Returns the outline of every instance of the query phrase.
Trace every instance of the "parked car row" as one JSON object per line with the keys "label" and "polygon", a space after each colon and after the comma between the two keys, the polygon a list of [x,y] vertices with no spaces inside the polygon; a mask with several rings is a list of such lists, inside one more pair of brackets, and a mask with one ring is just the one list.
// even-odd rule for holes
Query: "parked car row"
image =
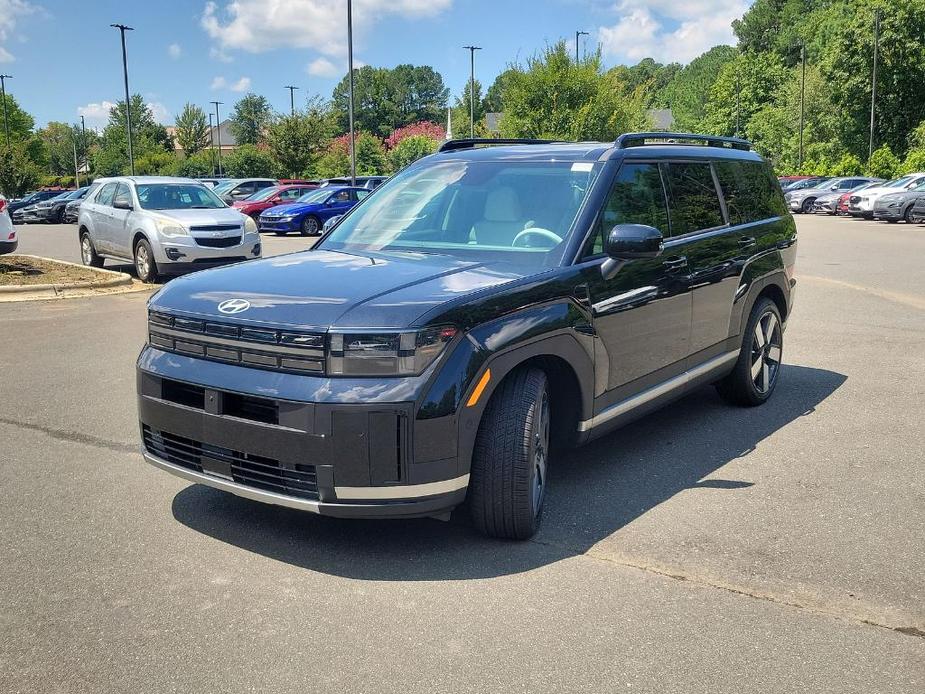
{"label": "parked car row", "polygon": [[895,222],[904,221],[908,223],[925,222],[925,172],[917,172],[889,181],[874,178],[860,177],[810,178],[798,180],[784,186],[785,199],[790,210],[795,213],[821,213],[833,215],[842,215]]}

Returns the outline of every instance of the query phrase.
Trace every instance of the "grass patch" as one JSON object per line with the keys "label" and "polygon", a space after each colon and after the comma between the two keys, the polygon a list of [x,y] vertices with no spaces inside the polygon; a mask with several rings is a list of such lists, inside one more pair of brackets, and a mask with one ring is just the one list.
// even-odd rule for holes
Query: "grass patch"
{"label": "grass patch", "polygon": [[111,280],[112,276],[89,268],[61,263],[53,260],[33,258],[13,255],[0,256],[0,286],[62,284],[101,284]]}

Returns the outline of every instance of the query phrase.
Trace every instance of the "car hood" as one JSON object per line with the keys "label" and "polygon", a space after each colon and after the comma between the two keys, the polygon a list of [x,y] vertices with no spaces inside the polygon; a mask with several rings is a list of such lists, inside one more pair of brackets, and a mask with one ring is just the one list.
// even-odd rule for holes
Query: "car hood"
{"label": "car hood", "polygon": [[[263,326],[280,326],[310,330],[322,330],[333,327],[399,328],[414,326],[416,320],[436,307],[472,292],[500,285],[524,277],[523,272],[507,266],[464,261],[448,257],[414,253],[363,255],[321,250],[313,250],[241,263],[224,268],[199,272],[171,281],[150,300],[151,309]],[[229,299],[246,299],[250,307],[232,317],[217,310],[220,303]]]}
{"label": "car hood", "polygon": [[289,203],[287,204],[277,205],[266,211],[267,216],[281,216],[297,214],[312,211],[316,211],[321,208],[321,205],[310,203]]}
{"label": "car hood", "polygon": [[206,226],[224,224],[243,224],[244,219],[240,211],[230,208],[216,208],[214,209],[193,209],[171,210],[150,210],[151,213],[168,218],[184,226]]}

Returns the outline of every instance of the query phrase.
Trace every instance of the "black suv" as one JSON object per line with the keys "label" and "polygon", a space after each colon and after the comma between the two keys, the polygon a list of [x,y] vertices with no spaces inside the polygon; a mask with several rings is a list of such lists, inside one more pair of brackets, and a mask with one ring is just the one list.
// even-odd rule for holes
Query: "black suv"
{"label": "black suv", "polygon": [[770,397],[779,378],[784,327],[793,301],[796,230],[770,166],[744,140],[683,134],[637,133],[608,144],[507,140],[454,140],[400,172],[349,212],[312,250],[190,275],[164,286],[149,302],[149,339],[138,360],[139,414],[145,459],[176,475],[256,500],[342,517],[444,516],[465,501],[478,528],[494,537],[527,538],[537,529],[552,451],[587,442],[703,384],[714,384],[730,402],[757,406]]}

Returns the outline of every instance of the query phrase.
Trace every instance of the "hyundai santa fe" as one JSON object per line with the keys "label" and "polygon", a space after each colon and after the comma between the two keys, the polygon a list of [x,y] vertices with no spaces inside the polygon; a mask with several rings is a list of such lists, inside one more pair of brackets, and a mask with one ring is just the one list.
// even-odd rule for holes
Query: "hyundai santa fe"
{"label": "hyundai santa fe", "polygon": [[455,506],[466,505],[478,529],[492,536],[527,539],[537,530],[549,477],[564,448],[597,438],[701,385],[712,384],[733,404],[759,406],[772,395],[781,375],[783,336],[795,292],[796,229],[770,167],[744,140],[687,134],[636,133],[609,143],[454,140],[400,172],[346,214],[311,250],[187,276],[163,287],[148,303],[148,340],[137,361],[138,404],[143,453],[148,462],[181,477],[259,501],[340,517],[446,517]]}

